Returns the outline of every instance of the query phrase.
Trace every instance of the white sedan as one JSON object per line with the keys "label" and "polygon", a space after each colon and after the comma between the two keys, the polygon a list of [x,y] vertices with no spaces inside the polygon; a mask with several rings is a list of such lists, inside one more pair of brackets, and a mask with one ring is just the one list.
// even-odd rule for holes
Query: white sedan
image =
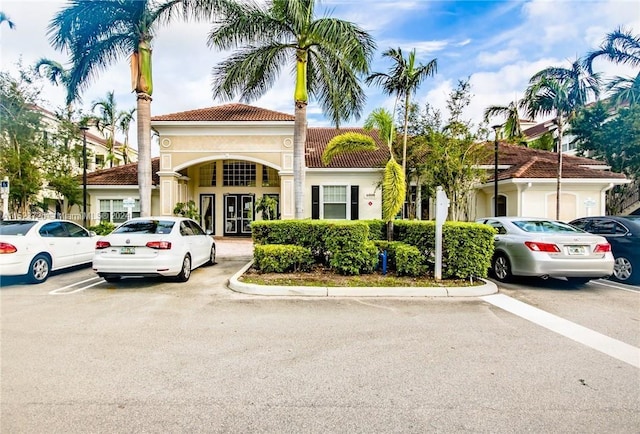
{"label": "white sedan", "polygon": [[110,282],[116,281],[123,277],[130,276],[141,277],[172,276],[183,282],[188,280],[192,270],[202,265],[215,263],[216,248],[214,238],[205,232],[198,223],[188,218],[164,216],[160,217],[141,217],[128,220],[115,229],[112,233],[99,239],[96,244],[93,259],[93,270],[101,277]]}
{"label": "white sedan", "polygon": [[0,224],[0,276],[19,276],[26,275],[32,283],[43,283],[49,276],[52,271],[89,263],[92,259],[96,241],[99,237],[94,233],[88,231],[79,225],[70,221],[62,220],[2,220]]}

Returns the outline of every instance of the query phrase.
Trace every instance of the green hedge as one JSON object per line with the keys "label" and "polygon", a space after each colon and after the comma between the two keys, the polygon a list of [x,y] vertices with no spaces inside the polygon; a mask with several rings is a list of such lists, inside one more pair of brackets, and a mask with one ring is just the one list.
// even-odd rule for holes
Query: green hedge
{"label": "green hedge", "polygon": [[[442,259],[443,267],[442,278],[458,278],[465,279],[471,276],[486,277],[494,250],[494,229],[486,225],[474,223],[446,221],[443,226],[443,255]],[[418,248],[426,259],[431,270],[434,266],[435,248],[435,221],[394,221],[394,238]]]}
{"label": "green hedge", "polygon": [[[278,220],[252,222],[253,239],[256,246],[278,244],[295,245],[308,249],[316,262],[324,262],[338,273],[352,275],[371,272],[376,268],[378,261],[378,253],[382,250],[388,250],[388,268],[402,275],[418,276],[433,272],[435,259],[435,221],[416,221],[394,220],[394,242],[386,242],[386,224],[381,220],[348,221],[307,220]],[[495,231],[489,226],[474,223],[456,222],[446,222],[443,226],[443,262],[442,277],[466,279],[471,276],[486,277],[493,253]]]}
{"label": "green hedge", "polygon": [[301,246],[272,244],[273,245],[256,245],[254,248],[254,262],[257,269],[263,272],[269,272],[284,273],[294,271],[307,271],[314,262],[314,260],[310,250]]}

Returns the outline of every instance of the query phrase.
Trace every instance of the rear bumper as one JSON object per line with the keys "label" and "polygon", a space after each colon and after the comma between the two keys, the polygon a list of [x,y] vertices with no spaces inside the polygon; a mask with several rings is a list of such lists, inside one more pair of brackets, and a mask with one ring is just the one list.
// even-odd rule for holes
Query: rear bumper
{"label": "rear bumper", "polygon": [[609,254],[602,258],[587,259],[583,258],[579,259],[572,259],[552,258],[549,254],[541,253],[533,256],[529,259],[517,265],[512,264],[512,271],[513,275],[530,276],[571,277],[598,278],[607,277],[613,274],[614,261],[613,256]]}
{"label": "rear bumper", "polygon": [[12,254],[4,254],[0,256],[0,276],[21,276],[27,274],[29,269],[31,258],[20,255],[20,256]]}
{"label": "rear bumper", "polygon": [[93,269],[100,277],[137,276],[175,276],[180,273],[182,266],[182,261],[178,262],[169,258],[164,258],[160,256],[153,258],[137,258],[129,257],[123,260],[122,258],[112,258],[96,254],[93,260]]}

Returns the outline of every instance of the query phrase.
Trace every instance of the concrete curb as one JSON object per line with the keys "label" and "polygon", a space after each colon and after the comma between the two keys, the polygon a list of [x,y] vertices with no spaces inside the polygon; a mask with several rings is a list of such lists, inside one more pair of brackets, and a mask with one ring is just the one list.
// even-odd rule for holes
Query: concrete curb
{"label": "concrete curb", "polygon": [[483,285],[467,287],[393,287],[359,287],[355,288],[343,287],[317,287],[295,286],[270,286],[245,283],[238,280],[252,265],[254,261],[250,261],[229,279],[228,287],[234,291],[246,294],[274,296],[300,296],[323,297],[476,297],[498,293],[497,285],[490,281],[482,279]]}

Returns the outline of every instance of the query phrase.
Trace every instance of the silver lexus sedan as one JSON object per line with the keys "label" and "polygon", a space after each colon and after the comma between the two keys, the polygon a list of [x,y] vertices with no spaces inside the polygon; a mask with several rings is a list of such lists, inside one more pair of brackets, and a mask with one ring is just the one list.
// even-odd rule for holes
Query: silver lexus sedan
{"label": "silver lexus sedan", "polygon": [[540,218],[512,217],[479,218],[476,222],[486,224],[496,229],[494,256],[492,262],[492,272],[498,281],[507,281],[513,276],[532,276],[544,278],[566,278],[569,282],[580,284],[596,278],[608,277],[613,273],[614,261],[610,245],[604,237],[587,233],[562,222]]}

